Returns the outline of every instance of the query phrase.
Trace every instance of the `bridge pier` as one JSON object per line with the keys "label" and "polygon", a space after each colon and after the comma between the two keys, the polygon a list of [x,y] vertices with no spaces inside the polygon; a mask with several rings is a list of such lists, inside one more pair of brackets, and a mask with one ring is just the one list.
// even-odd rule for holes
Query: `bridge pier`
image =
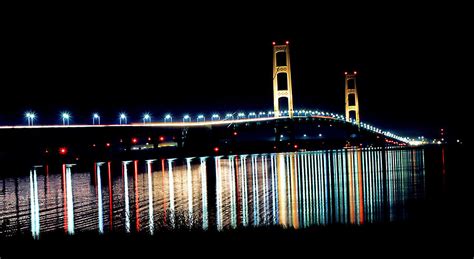
{"label": "bridge pier", "polygon": [[[281,149],[286,150],[293,149],[293,145],[295,144],[295,142],[294,120],[290,119],[283,122],[277,122],[275,123],[274,132],[275,145],[277,149]],[[288,141],[284,141],[286,136],[287,140]]]}

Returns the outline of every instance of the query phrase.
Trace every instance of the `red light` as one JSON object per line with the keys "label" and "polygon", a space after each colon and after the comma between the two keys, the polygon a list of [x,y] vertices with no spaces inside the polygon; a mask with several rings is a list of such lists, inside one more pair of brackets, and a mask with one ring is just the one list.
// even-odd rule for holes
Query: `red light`
{"label": "red light", "polygon": [[237,132],[233,132],[233,135],[236,136],[239,134]]}
{"label": "red light", "polygon": [[92,147],[96,147],[96,144],[93,144]]}
{"label": "red light", "polygon": [[276,42],[272,42],[272,45],[276,45]]}
{"label": "red light", "polygon": [[344,72],[345,75],[349,74],[347,73],[349,72]]}
{"label": "red light", "polygon": [[358,74],[357,73],[357,71],[354,71],[354,75]]}
{"label": "red light", "polygon": [[215,152],[218,152],[219,150],[218,146],[217,148],[216,146],[214,149]]}
{"label": "red light", "polygon": [[165,138],[162,136],[160,136],[159,139],[160,141],[164,141]]}
{"label": "red light", "polygon": [[138,141],[138,139],[136,138],[132,138],[132,143],[136,144]]}
{"label": "red light", "polygon": [[110,143],[106,143],[106,147],[110,147]]}
{"label": "red light", "polygon": [[289,41],[284,42],[286,43],[287,46],[289,43]]}
{"label": "red light", "polygon": [[68,154],[67,153],[67,148],[63,147],[59,149],[59,153],[62,155]]}
{"label": "red light", "polygon": [[151,141],[151,137],[148,137],[148,141]]}
{"label": "red light", "polygon": [[295,144],[294,147],[296,150],[298,147],[298,145]]}

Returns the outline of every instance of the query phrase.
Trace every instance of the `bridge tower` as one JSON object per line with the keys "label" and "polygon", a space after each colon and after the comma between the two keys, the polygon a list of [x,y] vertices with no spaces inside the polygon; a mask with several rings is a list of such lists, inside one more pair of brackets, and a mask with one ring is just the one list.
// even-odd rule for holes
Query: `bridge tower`
{"label": "bridge tower", "polygon": [[[293,118],[293,101],[292,90],[291,69],[290,62],[289,45],[289,41],[286,41],[284,45],[276,45],[276,42],[273,42],[273,84],[274,106],[274,116],[277,117],[281,116],[279,104],[279,98],[287,98],[288,104],[288,113],[290,118]],[[286,74],[286,89],[279,89],[279,85],[278,78],[280,74]],[[278,53],[285,53],[285,58],[284,62],[278,62],[281,60],[277,59]]]}
{"label": "bridge tower", "polygon": [[357,73],[355,70],[352,75],[347,73],[349,72],[345,72],[345,113],[346,121],[350,121],[351,117],[351,112],[353,112],[357,125],[361,124],[360,123],[359,113],[358,92],[357,94],[356,77]]}

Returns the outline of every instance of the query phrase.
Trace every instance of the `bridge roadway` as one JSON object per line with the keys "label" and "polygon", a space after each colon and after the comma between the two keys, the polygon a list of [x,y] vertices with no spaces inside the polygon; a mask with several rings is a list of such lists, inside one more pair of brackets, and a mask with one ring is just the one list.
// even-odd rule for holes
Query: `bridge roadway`
{"label": "bridge roadway", "polygon": [[[0,126],[0,129],[37,129],[60,128],[94,128],[117,127],[167,127],[176,128],[199,127],[203,127],[234,124],[239,123],[261,122],[282,119],[288,119],[288,116],[277,117],[254,118],[246,119],[222,120],[209,121],[195,122],[156,122],[142,123],[120,124],[112,124],[90,125],[86,124],[62,125],[36,125],[28,126],[24,125],[10,126]],[[311,118],[315,118],[337,120],[330,116],[311,116]],[[294,118],[307,118],[310,116],[294,116]]]}
{"label": "bridge roadway", "polygon": [[[119,124],[99,124],[95,125],[85,124],[61,125],[33,125],[29,126],[25,125],[5,126],[0,126],[0,130],[9,129],[65,129],[72,128],[70,129],[85,128],[122,128],[171,128],[202,128],[216,126],[251,123],[266,122],[282,120],[288,120],[289,116],[283,116],[279,117],[246,118],[241,119],[221,120],[186,122],[153,122],[141,123]],[[389,132],[379,130],[365,124],[361,123],[360,127],[376,135],[383,135],[387,138],[396,140],[408,144],[413,142],[413,140],[393,134]],[[357,127],[355,124],[346,121],[337,117],[325,115],[294,115],[292,119],[319,119],[329,121],[334,121],[341,122]]]}

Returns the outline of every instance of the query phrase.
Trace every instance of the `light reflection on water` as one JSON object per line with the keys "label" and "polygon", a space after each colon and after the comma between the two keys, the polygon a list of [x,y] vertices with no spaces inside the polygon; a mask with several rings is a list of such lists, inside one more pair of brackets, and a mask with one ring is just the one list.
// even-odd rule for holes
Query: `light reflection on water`
{"label": "light reflection on water", "polygon": [[78,172],[73,165],[63,165],[59,174],[49,173],[49,166],[31,168],[29,176],[3,178],[0,195],[0,217],[2,221],[0,235],[7,236],[28,232],[36,239],[42,233],[60,230],[70,234],[86,231],[95,231],[101,233],[113,231],[124,232],[144,231],[153,234],[162,229],[186,228],[193,229],[206,229],[214,227],[220,230],[249,226],[280,225],[285,227],[302,228],[314,225],[341,224],[359,224],[405,220],[409,215],[404,205],[410,200],[423,199],[425,194],[424,153],[422,149],[350,149],[326,151],[271,154],[234,155],[226,157],[199,157],[195,158],[113,162],[96,162],[92,172]]}

